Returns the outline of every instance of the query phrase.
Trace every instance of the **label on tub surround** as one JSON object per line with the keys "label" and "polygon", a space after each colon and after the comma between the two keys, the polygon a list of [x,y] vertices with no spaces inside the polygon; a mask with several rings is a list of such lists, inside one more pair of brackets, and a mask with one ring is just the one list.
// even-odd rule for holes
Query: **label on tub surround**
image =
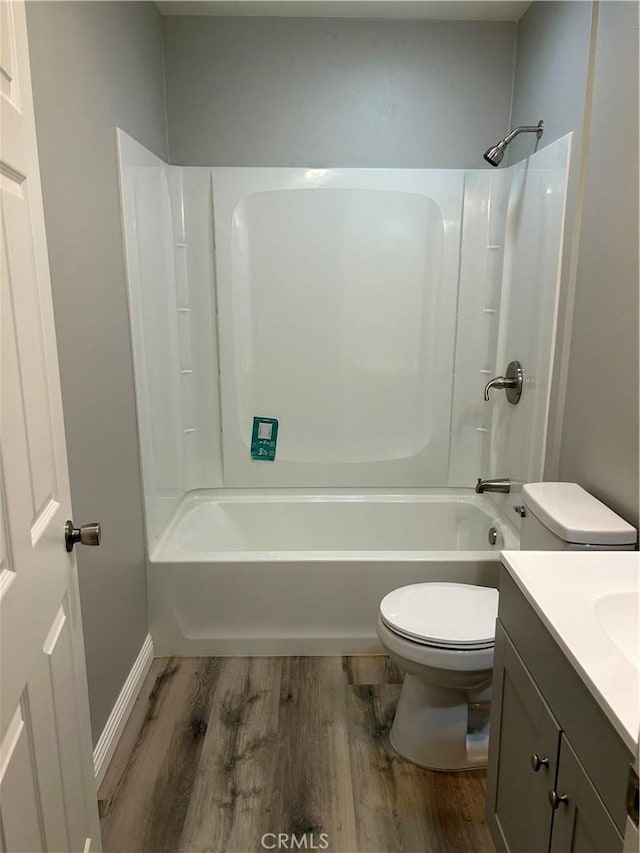
{"label": "label on tub surround", "polygon": [[275,461],[278,428],[278,420],[273,418],[257,417],[253,417],[253,425],[251,447],[251,459],[259,461]]}

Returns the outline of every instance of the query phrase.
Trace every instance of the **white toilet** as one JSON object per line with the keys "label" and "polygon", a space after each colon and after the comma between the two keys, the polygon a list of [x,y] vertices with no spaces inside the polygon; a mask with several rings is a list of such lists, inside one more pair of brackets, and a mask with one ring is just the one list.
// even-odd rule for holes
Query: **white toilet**
{"label": "white toilet", "polygon": [[[378,637],[393,661],[406,673],[390,737],[393,747],[399,754],[415,763],[436,770],[462,770],[486,765],[488,741],[488,708],[490,697],[498,591],[492,588],[453,583],[422,583],[399,588],[389,593],[381,602],[377,628]],[[632,550],[636,547],[637,530],[575,483],[536,483],[523,486],[524,515],[521,528],[521,549],[526,550],[575,550],[579,549]]]}

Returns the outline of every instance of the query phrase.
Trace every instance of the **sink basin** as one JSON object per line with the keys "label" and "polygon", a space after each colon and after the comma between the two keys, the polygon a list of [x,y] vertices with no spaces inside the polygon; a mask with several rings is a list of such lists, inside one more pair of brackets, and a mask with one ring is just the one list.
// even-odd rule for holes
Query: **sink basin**
{"label": "sink basin", "polygon": [[607,636],[629,662],[638,669],[640,665],[639,656],[639,594],[637,590],[631,590],[606,594],[596,600],[595,605],[595,614],[597,619]]}

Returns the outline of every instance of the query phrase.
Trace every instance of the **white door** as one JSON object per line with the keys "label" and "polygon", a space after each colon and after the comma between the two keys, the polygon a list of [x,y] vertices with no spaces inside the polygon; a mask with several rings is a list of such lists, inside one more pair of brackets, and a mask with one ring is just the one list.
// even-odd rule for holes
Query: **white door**
{"label": "white door", "polygon": [[24,3],[0,1],[0,188],[2,223],[0,333],[1,370],[0,407],[0,850],[15,852],[100,850],[100,840],[90,734],[87,688],[75,557],[65,550],[64,525],[71,516],[70,494],[31,88]]}

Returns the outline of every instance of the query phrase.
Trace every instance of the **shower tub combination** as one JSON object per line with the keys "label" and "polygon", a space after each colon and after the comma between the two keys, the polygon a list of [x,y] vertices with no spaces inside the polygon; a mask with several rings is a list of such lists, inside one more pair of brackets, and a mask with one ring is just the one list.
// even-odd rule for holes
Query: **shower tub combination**
{"label": "shower tub combination", "polygon": [[187,493],[149,557],[151,630],[157,654],[209,655],[368,654],[382,651],[375,633],[376,616],[381,598],[395,587],[417,582],[442,581],[497,586],[500,549],[518,547],[517,531],[498,513],[490,498],[453,489],[394,491],[370,489],[360,491],[279,489],[275,490],[216,490]]}
{"label": "shower tub combination", "polygon": [[[118,143],[147,548],[150,628],[157,655],[365,654],[382,651],[375,630],[380,600],[394,588],[418,582],[440,581],[496,586],[501,548],[518,548],[517,518],[512,511],[521,483],[541,479],[544,462],[570,137],[560,139],[518,164],[501,169],[345,169],[180,167],[166,164],[120,131]],[[525,390],[517,407],[500,395],[485,403],[484,385],[516,358],[524,366]],[[275,461],[261,461],[252,448],[255,423],[278,421]],[[474,494],[476,477],[510,477],[513,487],[505,508],[497,496]]]}

